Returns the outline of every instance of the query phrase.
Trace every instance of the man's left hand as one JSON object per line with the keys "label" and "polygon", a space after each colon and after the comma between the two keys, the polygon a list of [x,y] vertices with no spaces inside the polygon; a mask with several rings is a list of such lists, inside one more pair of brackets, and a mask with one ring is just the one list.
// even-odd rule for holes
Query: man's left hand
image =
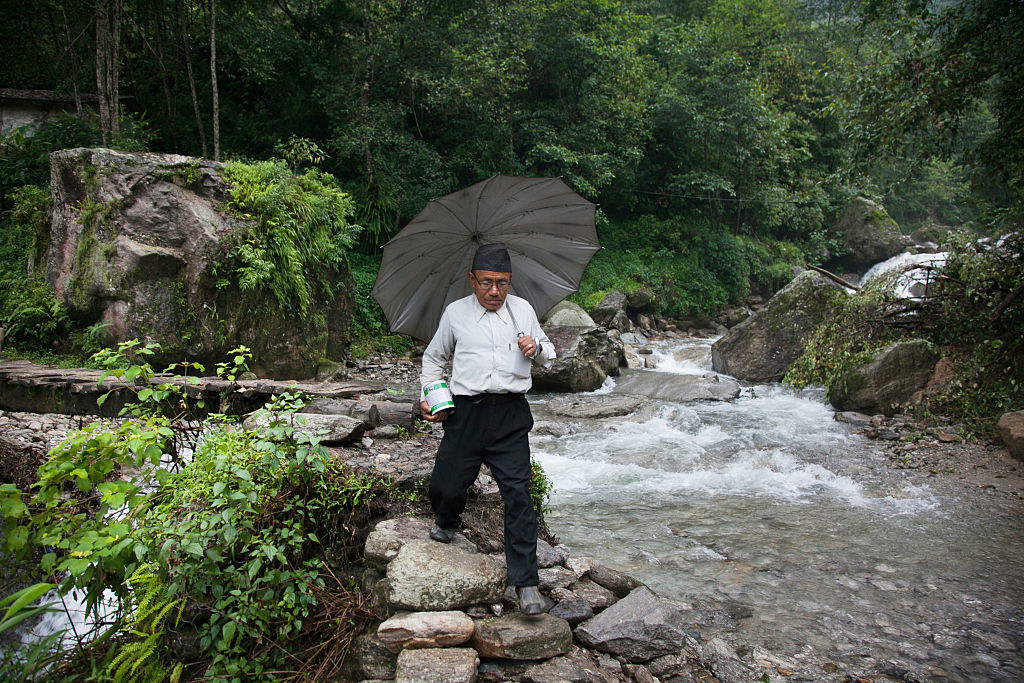
{"label": "man's left hand", "polygon": [[537,345],[535,339],[528,335],[523,336],[518,338],[518,345],[521,352],[526,358],[533,358],[537,352]]}

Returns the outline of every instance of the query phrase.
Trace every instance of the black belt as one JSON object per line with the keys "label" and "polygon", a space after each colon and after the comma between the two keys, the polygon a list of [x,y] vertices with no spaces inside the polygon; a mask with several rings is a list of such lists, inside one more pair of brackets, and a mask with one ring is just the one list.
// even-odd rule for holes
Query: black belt
{"label": "black belt", "polygon": [[523,399],[525,395],[521,393],[483,393],[475,395],[455,395],[456,399],[470,400],[475,405],[483,404],[490,405],[496,405],[506,403],[512,401]]}

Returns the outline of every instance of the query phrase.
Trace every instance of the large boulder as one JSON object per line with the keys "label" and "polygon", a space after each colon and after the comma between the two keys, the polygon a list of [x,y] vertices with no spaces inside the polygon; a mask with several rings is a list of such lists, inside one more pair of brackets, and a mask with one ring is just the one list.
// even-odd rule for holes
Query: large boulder
{"label": "large boulder", "polygon": [[846,289],[834,281],[816,272],[807,270],[802,272],[768,301],[764,308],[729,330],[724,336],[712,345],[712,362],[715,370],[748,382],[767,382],[779,380],[794,361],[801,355],[814,328],[835,314],[846,295]]}
{"label": "large boulder", "polygon": [[242,290],[230,261],[234,242],[253,228],[255,223],[224,211],[229,195],[222,164],[178,155],[125,153],[106,149],[79,149],[55,151],[51,156],[52,217],[47,278],[73,317],[86,322],[102,322],[114,340],[139,339],[161,343],[163,355],[158,362],[187,358],[211,365],[226,358],[228,351],[243,344],[253,351],[253,369],[269,377],[302,378],[313,376],[320,358],[344,356],[354,308],[352,274],[344,263],[317,273],[335,294],[331,299],[314,291],[308,311],[284,310],[260,289]]}
{"label": "large boulder", "polygon": [[832,233],[840,235],[843,246],[847,253],[838,260],[840,265],[862,274],[874,264],[888,259],[902,252],[912,244],[912,240],[901,233],[899,227],[882,206],[869,199],[857,198],[847,205],[833,227]]}
{"label": "large boulder", "polygon": [[616,329],[624,333],[632,332],[634,327],[626,312],[628,301],[626,296],[618,291],[612,291],[601,301],[591,314],[592,319],[600,326]]}
{"label": "large boulder", "polygon": [[835,408],[842,411],[855,411],[864,413],[893,415],[898,406],[911,400],[915,393],[923,389],[932,378],[939,355],[923,340],[910,340],[893,344],[878,352],[871,361],[844,374],[835,385],[829,387],[830,401]]}
{"label": "large boulder", "polygon": [[735,380],[712,373],[701,375],[686,375],[666,373],[636,372],[630,371],[623,374],[616,384],[615,393],[631,394],[656,399],[677,402],[688,402],[702,400],[730,401],[738,397],[742,387]]}
{"label": "large boulder", "polygon": [[562,301],[554,306],[545,316],[543,323],[546,329],[547,326],[591,327],[597,326],[595,322],[586,312],[583,308],[572,302],[568,301]]}
{"label": "large boulder", "polygon": [[623,359],[623,348],[621,340],[613,333],[601,328],[587,328],[563,326],[547,326],[544,331],[555,346],[557,357],[548,370],[535,365],[533,369],[533,385],[535,389],[562,392],[582,392],[595,390],[600,387],[608,375],[617,375]]}
{"label": "large boulder", "polygon": [[642,662],[682,650],[687,628],[691,626],[688,608],[660,597],[645,587],[638,587],[623,599],[576,627],[574,632],[577,640],[585,646],[623,658],[631,662]]}
{"label": "large boulder", "polygon": [[1012,456],[1020,460],[1024,460],[1024,411],[1016,411],[1003,414],[997,424],[997,428],[1001,438]]}
{"label": "large boulder", "polygon": [[502,595],[505,582],[505,569],[491,558],[480,553],[472,553],[452,545],[427,540],[406,542],[387,566],[386,598],[393,607],[418,611],[453,610],[480,603],[497,603]]}

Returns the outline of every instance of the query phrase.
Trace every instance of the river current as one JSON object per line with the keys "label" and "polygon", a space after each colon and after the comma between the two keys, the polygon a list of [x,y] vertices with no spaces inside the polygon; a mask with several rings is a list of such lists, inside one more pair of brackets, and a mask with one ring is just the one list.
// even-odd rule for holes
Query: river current
{"label": "river current", "polygon": [[[734,402],[654,402],[650,408],[622,418],[572,421],[568,436],[532,436],[532,450],[554,484],[548,527],[575,551],[640,578],[663,596],[691,604],[718,608],[732,616],[730,623],[700,629],[705,639],[719,633],[734,647],[805,679],[829,679],[844,675],[932,680],[1024,680],[1024,546],[1019,505],[963,490],[914,485],[870,441],[836,420],[821,391],[794,392],[779,385],[748,386]],[[656,370],[630,371],[620,380],[609,380],[597,393],[614,393],[626,384],[633,395],[656,385],[661,396],[674,375],[710,373],[710,340],[689,340],[654,344]],[[535,415],[544,420],[547,396],[532,397]]]}

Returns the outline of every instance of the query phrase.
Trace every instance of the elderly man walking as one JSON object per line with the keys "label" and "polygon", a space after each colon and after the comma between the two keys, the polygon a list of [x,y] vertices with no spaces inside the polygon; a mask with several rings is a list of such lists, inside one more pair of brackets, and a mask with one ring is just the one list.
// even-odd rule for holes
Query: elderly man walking
{"label": "elderly man walking", "polygon": [[487,244],[477,250],[468,277],[474,293],[451,303],[444,311],[437,330],[423,356],[421,386],[427,388],[442,380],[448,361],[452,362],[451,390],[454,395],[454,409],[434,414],[425,400],[420,403],[424,420],[443,423],[445,432],[437,453],[429,488],[429,497],[436,518],[429,537],[436,541],[450,543],[459,526],[469,487],[476,480],[481,464],[486,462],[498,485],[504,504],[504,532],[508,584],[515,587],[522,612],[535,615],[543,612],[543,602],[538,589],[537,542],[537,520],[528,489],[531,478],[530,453],[528,435],[534,423],[525,394],[531,387],[531,362],[549,368],[555,357],[554,347],[541,328],[535,311],[527,300],[508,294],[512,278],[510,257],[505,244]]}

